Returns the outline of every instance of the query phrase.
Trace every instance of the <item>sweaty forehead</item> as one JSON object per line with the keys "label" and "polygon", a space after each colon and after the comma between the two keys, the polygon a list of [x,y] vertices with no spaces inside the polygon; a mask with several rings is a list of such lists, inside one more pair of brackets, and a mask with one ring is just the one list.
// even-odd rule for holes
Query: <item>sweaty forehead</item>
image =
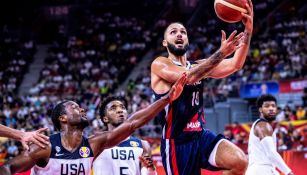
{"label": "sweaty forehead", "polygon": [[173,29],[184,29],[185,31],[185,28],[182,24],[178,23],[174,23],[168,26],[166,31],[169,31]]}
{"label": "sweaty forehead", "polygon": [[270,105],[274,104],[275,105],[276,104],[275,101],[267,101],[263,102],[263,105]]}
{"label": "sweaty forehead", "polygon": [[72,101],[69,101],[65,103],[66,108],[68,106],[72,107],[70,106],[79,106],[76,102]]}
{"label": "sweaty forehead", "polygon": [[109,102],[106,107],[107,109],[113,106],[119,106],[124,105],[121,101],[117,100],[115,100],[110,102]]}
{"label": "sweaty forehead", "polygon": [[166,29],[164,35],[168,32],[172,30],[177,29],[177,30],[180,29],[178,30],[182,29],[186,30],[186,29],[182,24],[178,23],[172,23],[174,24],[170,24]]}

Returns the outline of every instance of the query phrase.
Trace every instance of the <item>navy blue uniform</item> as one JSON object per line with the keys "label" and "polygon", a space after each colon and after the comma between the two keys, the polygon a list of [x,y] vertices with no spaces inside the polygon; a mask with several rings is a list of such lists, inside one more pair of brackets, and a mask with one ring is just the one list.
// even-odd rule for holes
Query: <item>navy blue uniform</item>
{"label": "navy blue uniform", "polygon": [[[203,91],[204,81],[200,81],[193,84],[186,84],[179,98],[168,105],[159,115],[159,117],[163,130],[161,142],[161,153],[164,169],[168,175],[178,174],[183,175],[197,175],[201,173],[201,168],[215,170],[218,168],[211,166],[208,162],[209,156],[215,145],[224,136],[220,135],[217,136],[209,131],[204,129],[205,122],[204,118],[203,101]],[[156,100],[166,94],[155,94]],[[187,69],[190,69],[193,65],[193,63],[188,62]]]}
{"label": "navy blue uniform", "polygon": [[93,152],[88,141],[88,139],[82,136],[82,140],[80,144],[76,150],[72,152],[69,151],[64,148],[61,142],[61,134],[59,133],[50,136],[51,148],[51,152],[50,157],[48,163],[45,167],[40,167],[36,165],[31,169],[31,175],[66,175],[70,174],[79,175],[88,175],[90,174],[93,158]]}

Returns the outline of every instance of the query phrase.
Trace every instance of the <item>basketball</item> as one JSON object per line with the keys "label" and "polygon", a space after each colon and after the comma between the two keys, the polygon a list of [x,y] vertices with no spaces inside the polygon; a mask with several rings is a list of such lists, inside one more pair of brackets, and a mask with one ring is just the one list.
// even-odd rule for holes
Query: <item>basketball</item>
{"label": "basketball", "polygon": [[247,11],[245,7],[246,0],[215,0],[214,5],[215,12],[218,17],[222,20],[229,23],[233,23],[238,22],[242,20],[242,17],[241,12],[246,13],[247,13]]}

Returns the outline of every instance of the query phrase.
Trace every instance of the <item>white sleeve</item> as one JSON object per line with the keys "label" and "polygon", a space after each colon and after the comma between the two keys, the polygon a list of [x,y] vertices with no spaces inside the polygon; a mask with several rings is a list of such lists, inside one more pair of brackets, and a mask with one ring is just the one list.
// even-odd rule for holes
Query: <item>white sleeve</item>
{"label": "white sleeve", "polygon": [[145,167],[142,167],[141,170],[141,175],[157,175],[157,174],[156,170],[152,170],[150,167],[149,169]]}
{"label": "white sleeve", "polygon": [[286,164],[278,152],[273,148],[276,148],[276,145],[274,144],[273,137],[269,136],[265,136],[260,142],[262,145],[266,154],[272,163],[281,171],[285,174],[287,175],[288,174],[293,171],[291,171],[291,170]]}

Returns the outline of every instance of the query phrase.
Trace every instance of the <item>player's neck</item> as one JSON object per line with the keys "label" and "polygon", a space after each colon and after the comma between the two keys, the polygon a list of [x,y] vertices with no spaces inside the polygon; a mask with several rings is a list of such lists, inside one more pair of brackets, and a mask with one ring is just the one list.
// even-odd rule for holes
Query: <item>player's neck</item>
{"label": "player's neck", "polygon": [[112,131],[120,125],[113,125],[109,123],[107,126],[108,130],[107,128],[108,131]]}
{"label": "player's neck", "polygon": [[178,63],[183,66],[186,67],[187,63],[187,61],[186,54],[185,54],[182,56],[177,56],[171,53],[170,52],[168,58],[172,60],[173,62]]}
{"label": "player's neck", "polygon": [[66,129],[61,132],[61,142],[65,149],[72,152],[80,145],[82,140],[83,130],[70,130]]}
{"label": "player's neck", "polygon": [[108,126],[108,131],[111,131],[115,129],[116,127],[110,124],[108,124],[107,128]]}
{"label": "player's neck", "polygon": [[263,116],[261,114],[260,118],[266,121],[270,124],[272,124],[273,121],[269,120],[268,120]]}

